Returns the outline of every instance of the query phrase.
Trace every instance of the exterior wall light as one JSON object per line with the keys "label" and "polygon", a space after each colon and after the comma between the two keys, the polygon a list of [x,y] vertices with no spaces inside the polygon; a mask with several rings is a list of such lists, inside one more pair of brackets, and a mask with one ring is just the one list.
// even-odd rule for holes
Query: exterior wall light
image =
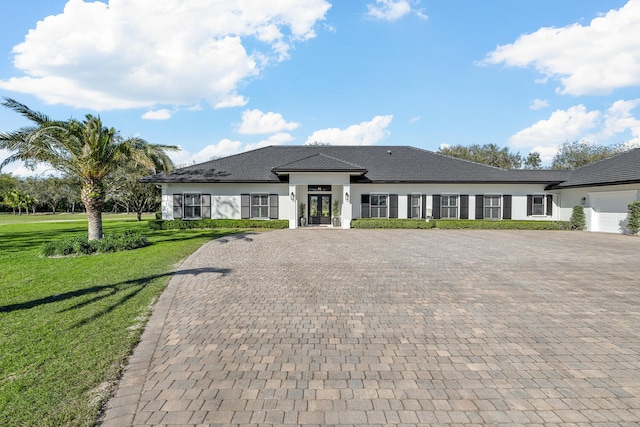
{"label": "exterior wall light", "polygon": [[292,193],[291,191],[290,198],[293,202],[294,201],[296,200],[296,196],[293,191]]}
{"label": "exterior wall light", "polygon": [[348,192],[346,192],[345,195],[345,201],[348,202],[350,201],[350,196]]}

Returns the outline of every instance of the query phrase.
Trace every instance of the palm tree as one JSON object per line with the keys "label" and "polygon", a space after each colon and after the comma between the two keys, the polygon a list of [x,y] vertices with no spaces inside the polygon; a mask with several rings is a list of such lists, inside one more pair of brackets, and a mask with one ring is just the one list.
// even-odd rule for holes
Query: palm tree
{"label": "palm tree", "polygon": [[6,98],[2,105],[20,114],[34,124],[6,133],[0,131],[0,149],[5,149],[14,153],[0,164],[0,169],[11,162],[23,161],[30,165],[45,163],[64,174],[77,177],[81,183],[81,198],[88,215],[88,236],[90,241],[102,238],[102,208],[105,201],[105,178],[125,163],[131,162],[148,169],[152,173],[160,171],[169,172],[174,166],[165,151],[179,149],[175,146],[151,144],[140,138],[123,139],[114,128],[104,127],[100,118],[88,114],[83,121],[72,119],[65,121],[52,120],[48,116],[30,109],[26,106],[12,99]]}

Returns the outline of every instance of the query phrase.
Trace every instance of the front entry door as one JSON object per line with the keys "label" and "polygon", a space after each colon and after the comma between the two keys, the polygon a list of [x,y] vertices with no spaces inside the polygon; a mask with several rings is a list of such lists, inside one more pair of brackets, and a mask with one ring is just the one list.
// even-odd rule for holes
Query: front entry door
{"label": "front entry door", "polygon": [[312,225],[327,224],[331,224],[330,208],[331,206],[331,195],[321,195],[311,194],[308,196],[309,200],[309,224]]}

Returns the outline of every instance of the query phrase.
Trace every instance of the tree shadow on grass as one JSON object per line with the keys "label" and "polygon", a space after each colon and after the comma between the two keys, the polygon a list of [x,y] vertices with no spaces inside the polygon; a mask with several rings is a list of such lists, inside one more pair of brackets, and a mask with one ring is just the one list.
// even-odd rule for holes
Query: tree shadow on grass
{"label": "tree shadow on grass", "polygon": [[132,290],[117,302],[80,323],[83,324],[95,319],[111,311],[136,295],[148,284],[152,281],[158,278],[181,275],[196,275],[212,273],[217,273],[225,276],[231,273],[232,269],[220,268],[206,267],[204,268],[186,269],[168,273],[148,276],[136,279],[126,281],[111,285],[97,286],[81,289],[21,303],[0,306],[0,313],[7,313],[20,310],[25,310],[44,305],[73,299],[87,295],[101,293],[108,290],[106,294],[97,295],[86,301],[80,302],[62,311],[63,312],[75,310],[94,303],[106,298],[111,297],[119,292]]}
{"label": "tree shadow on grass", "polygon": [[62,233],[60,230],[43,230],[23,232],[17,232],[13,231],[2,235],[0,239],[0,251],[4,253],[15,252],[19,252],[40,247],[46,242],[58,239],[66,235],[78,235],[83,233],[86,234],[86,226],[81,226],[77,227],[65,229]]}

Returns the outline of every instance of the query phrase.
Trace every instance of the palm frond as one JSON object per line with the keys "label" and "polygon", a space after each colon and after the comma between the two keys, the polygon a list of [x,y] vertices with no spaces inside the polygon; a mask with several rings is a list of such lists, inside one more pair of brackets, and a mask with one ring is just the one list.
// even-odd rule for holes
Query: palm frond
{"label": "palm frond", "polygon": [[31,109],[25,105],[13,99],[9,98],[4,98],[2,105],[18,113],[24,117],[37,124],[41,125],[50,122],[51,120],[48,116],[40,112],[35,111]]}

